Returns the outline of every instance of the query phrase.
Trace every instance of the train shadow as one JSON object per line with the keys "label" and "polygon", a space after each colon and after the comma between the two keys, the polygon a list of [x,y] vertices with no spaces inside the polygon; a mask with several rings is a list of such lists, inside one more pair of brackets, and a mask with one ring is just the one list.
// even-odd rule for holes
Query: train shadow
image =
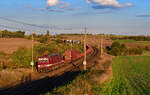
{"label": "train shadow", "polygon": [[[69,63],[72,64],[73,67],[79,70],[82,70],[82,68],[80,67],[80,65],[77,65],[72,62]],[[82,64],[81,65],[82,65]]]}
{"label": "train shadow", "polygon": [[29,81],[28,81],[24,83],[22,83],[14,87],[7,88],[3,89],[0,90],[0,95],[40,95],[47,92],[50,92],[55,88],[69,84],[69,83],[75,79],[75,77],[82,71],[68,71],[70,72],[65,72],[63,75],[51,77],[46,76],[45,78],[39,80]]}

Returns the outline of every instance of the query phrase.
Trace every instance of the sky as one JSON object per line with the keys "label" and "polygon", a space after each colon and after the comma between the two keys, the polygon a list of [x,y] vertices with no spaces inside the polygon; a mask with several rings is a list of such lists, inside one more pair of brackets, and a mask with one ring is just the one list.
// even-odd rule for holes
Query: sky
{"label": "sky", "polygon": [[28,35],[32,32],[41,33],[46,33],[46,30],[50,30],[52,34],[69,33],[84,33],[84,28],[87,27],[88,31],[88,33],[96,34],[101,33],[107,34],[138,35],[150,35],[150,1],[148,0],[1,0],[0,3],[0,30],[7,29],[12,31],[21,30],[25,31]]}

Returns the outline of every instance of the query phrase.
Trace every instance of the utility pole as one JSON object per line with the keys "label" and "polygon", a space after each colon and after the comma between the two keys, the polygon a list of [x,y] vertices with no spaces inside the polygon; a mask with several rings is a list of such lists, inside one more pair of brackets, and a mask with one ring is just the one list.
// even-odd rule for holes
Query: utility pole
{"label": "utility pole", "polygon": [[84,70],[86,70],[86,63],[87,65],[86,58],[86,40],[87,30],[85,26],[85,30],[84,33],[85,31],[84,38],[84,59],[83,63],[84,67]]}
{"label": "utility pole", "polygon": [[72,51],[73,43],[71,39],[71,50],[70,57],[72,63]]}
{"label": "utility pole", "polygon": [[103,35],[101,35],[101,53],[100,55],[102,58],[103,54]]}
{"label": "utility pole", "polygon": [[33,53],[34,47],[34,36],[33,35],[34,33],[32,31],[32,63],[31,61],[32,69],[32,73],[34,69],[33,67],[34,65],[34,53],[33,55],[34,51]]}
{"label": "utility pole", "polygon": [[98,36],[98,49],[100,49],[100,38]]}

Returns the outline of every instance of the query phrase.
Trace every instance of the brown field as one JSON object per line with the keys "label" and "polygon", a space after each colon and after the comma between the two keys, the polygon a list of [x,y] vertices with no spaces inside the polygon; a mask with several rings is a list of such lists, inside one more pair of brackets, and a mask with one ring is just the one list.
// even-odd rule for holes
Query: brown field
{"label": "brown field", "polygon": [[31,48],[32,46],[32,41],[27,39],[19,38],[0,38],[0,52],[5,52],[3,53],[11,54],[17,50],[18,48],[22,47]]}
{"label": "brown field", "polygon": [[123,43],[130,47],[134,47],[132,48],[138,47],[142,48],[149,47],[150,49],[150,44],[146,43],[148,44],[143,44],[135,43],[125,42],[121,42]]}

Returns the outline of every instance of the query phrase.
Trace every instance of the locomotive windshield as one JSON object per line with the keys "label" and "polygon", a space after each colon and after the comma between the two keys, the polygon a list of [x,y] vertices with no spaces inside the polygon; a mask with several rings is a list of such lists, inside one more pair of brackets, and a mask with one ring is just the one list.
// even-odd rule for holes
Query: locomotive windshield
{"label": "locomotive windshield", "polygon": [[48,62],[48,58],[40,58],[39,57],[38,62]]}

